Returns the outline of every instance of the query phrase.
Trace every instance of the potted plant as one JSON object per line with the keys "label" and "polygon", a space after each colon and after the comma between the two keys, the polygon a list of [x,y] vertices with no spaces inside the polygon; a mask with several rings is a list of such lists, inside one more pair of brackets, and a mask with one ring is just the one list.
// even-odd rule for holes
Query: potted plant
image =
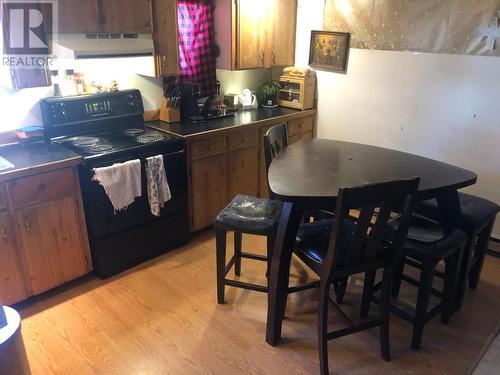
{"label": "potted plant", "polygon": [[279,91],[281,87],[277,81],[268,81],[260,86],[257,91],[257,95],[260,105],[265,108],[274,108],[278,106],[277,102],[277,98]]}

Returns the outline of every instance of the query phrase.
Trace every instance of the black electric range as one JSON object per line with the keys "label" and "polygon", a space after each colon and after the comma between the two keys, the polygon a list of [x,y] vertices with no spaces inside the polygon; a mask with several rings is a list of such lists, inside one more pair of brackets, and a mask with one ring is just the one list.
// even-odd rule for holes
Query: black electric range
{"label": "black electric range", "polygon": [[[143,119],[143,106],[141,93],[136,89],[117,92],[74,97],[54,98],[47,98],[40,101],[44,125],[44,135],[46,140],[60,145],[77,153],[83,157],[84,162],[79,171],[80,182],[85,209],[85,213],[91,248],[94,271],[100,277],[108,277],[184,244],[189,241],[188,190],[185,145],[184,139],[146,128]],[[139,158],[142,166],[142,195],[123,211],[115,212],[111,203],[102,186],[93,180],[94,169]],[[161,211],[159,218],[151,214],[147,194],[147,185],[145,177],[145,158],[162,154],[172,198]]]}

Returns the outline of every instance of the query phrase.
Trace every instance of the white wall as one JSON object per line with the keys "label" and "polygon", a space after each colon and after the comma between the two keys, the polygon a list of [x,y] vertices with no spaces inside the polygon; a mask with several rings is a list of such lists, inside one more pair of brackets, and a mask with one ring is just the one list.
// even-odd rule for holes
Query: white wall
{"label": "white wall", "polygon": [[[440,160],[471,170],[478,174],[478,183],[466,190],[500,204],[500,58],[456,55],[418,54],[399,52],[351,49],[347,75],[318,71],[318,136],[375,145],[404,151]],[[308,65],[310,29],[322,30],[323,8],[324,0],[299,0],[296,58],[296,65]],[[493,236],[500,238],[500,218],[498,218]]]}

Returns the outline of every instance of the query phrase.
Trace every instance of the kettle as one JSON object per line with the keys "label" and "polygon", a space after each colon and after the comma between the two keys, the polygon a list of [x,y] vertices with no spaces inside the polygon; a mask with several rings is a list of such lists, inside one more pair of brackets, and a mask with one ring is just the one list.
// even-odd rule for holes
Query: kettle
{"label": "kettle", "polygon": [[258,106],[256,95],[252,93],[249,89],[244,89],[242,93],[243,94],[239,96],[239,100],[244,110],[245,109],[250,109],[257,108]]}

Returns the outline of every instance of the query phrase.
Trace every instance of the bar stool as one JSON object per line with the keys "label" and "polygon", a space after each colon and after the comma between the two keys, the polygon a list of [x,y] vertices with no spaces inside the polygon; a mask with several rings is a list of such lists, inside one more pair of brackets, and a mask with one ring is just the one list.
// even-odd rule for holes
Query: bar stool
{"label": "bar stool", "polygon": [[[459,276],[460,283],[457,297],[456,308],[462,307],[468,280],[469,288],[476,289],[478,285],[486,254],[488,250],[488,245],[497,214],[500,210],[500,207],[495,203],[485,199],[472,195],[460,192],[458,193],[461,209],[461,223],[460,229],[466,232],[469,238],[465,248]],[[420,202],[417,206],[416,211],[423,215],[439,221],[439,212],[436,199]]]}
{"label": "bar stool", "polygon": [[[262,292],[268,292],[268,286],[259,285],[225,278],[234,265],[235,276],[240,276],[241,272],[241,259],[244,258],[267,262],[267,268],[269,273],[275,239],[275,235],[279,220],[282,208],[282,203],[278,201],[274,200],[261,199],[244,195],[237,195],[217,217],[215,222],[216,240],[217,275],[217,297],[219,305],[225,303],[225,285]],[[264,236],[267,236],[267,256],[258,255],[242,251],[242,233]],[[226,240],[228,231],[234,232],[234,255],[226,265]]]}
{"label": "bar stool", "polygon": [[[458,229],[444,227],[437,222],[425,217],[415,214],[412,219],[404,247],[403,256],[395,273],[392,291],[393,298],[399,296],[401,282],[404,281],[418,288],[418,295],[414,315],[409,314],[391,303],[391,311],[397,315],[413,324],[413,330],[411,348],[417,351],[421,346],[424,328],[426,323],[440,313],[443,324],[448,324],[454,309],[454,302],[456,297],[459,268],[462,259],[463,251],[467,241],[466,233]],[[445,263],[444,286],[442,292],[433,288],[433,282],[436,271],[436,266],[441,262]],[[403,273],[405,264],[420,270],[420,276],[418,280]],[[428,312],[429,302],[431,295],[439,297],[442,301],[435,307]],[[390,232],[394,222],[389,224],[387,236],[390,240]],[[373,301],[380,304],[380,300],[372,296]],[[374,286],[373,291],[380,289],[380,286]],[[366,310],[362,315],[368,314]]]}

